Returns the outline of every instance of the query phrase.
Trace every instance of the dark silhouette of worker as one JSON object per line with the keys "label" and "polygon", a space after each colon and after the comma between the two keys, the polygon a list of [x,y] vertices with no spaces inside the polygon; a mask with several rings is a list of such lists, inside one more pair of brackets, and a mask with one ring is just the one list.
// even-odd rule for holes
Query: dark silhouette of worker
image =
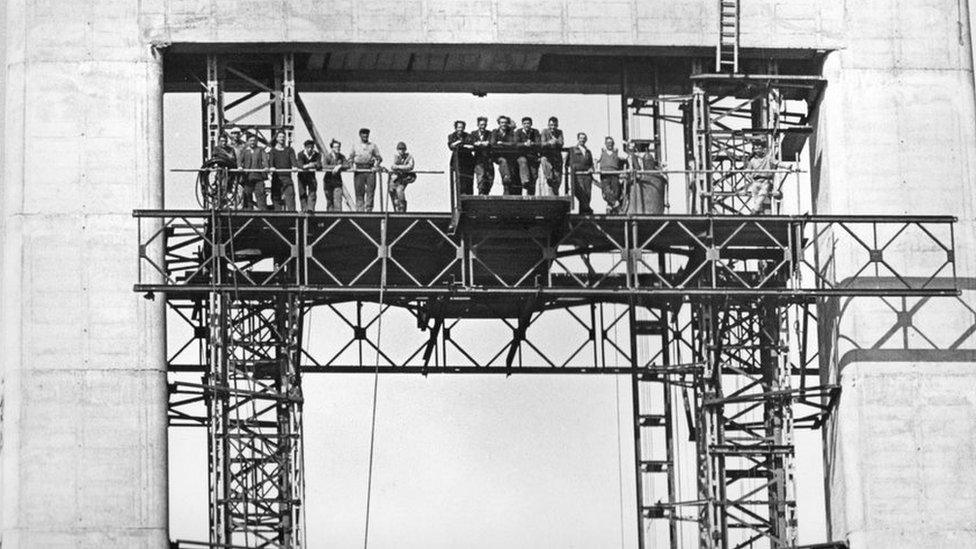
{"label": "dark silhouette of worker", "polygon": [[326,170],[323,180],[323,190],[326,200],[326,211],[341,211],[342,207],[343,191],[343,185],[341,172],[348,168],[348,163],[346,158],[341,152],[341,142],[334,139],[330,142],[330,149],[323,155],[322,160],[323,169]]}
{"label": "dark silhouette of worker", "polygon": [[246,210],[258,209],[263,210],[267,209],[265,182],[267,178],[266,170],[267,166],[267,152],[265,148],[258,145],[256,135],[249,133],[247,139],[245,148],[241,152],[240,168],[246,170],[242,175],[241,181],[243,198],[242,207]]}
{"label": "dark silhouette of worker", "polygon": [[447,136],[448,147],[452,151],[450,169],[453,174],[460,195],[470,195],[474,193],[474,162],[473,151],[465,146],[469,140],[469,134],[465,131],[466,125],[465,121],[457,120],[454,124],[454,131]]}
{"label": "dark silhouette of worker", "polygon": [[516,194],[521,194],[523,188],[528,195],[535,195],[539,168],[539,146],[541,142],[540,132],[533,127],[533,121],[531,117],[526,116],[521,119],[522,127],[515,131],[515,138],[519,148],[517,160],[521,189]]}
{"label": "dark silhouette of worker", "polygon": [[473,175],[477,185],[479,195],[488,195],[493,185],[495,170],[490,149],[492,138],[492,132],[487,130],[488,118],[483,116],[477,118],[477,128],[469,134],[468,141],[473,150]]}
{"label": "dark silhouette of worker", "polygon": [[298,174],[300,205],[301,211],[314,211],[317,200],[317,187],[316,172],[312,170],[318,170],[322,168],[321,160],[323,155],[315,149],[315,142],[312,140],[305,140],[303,150],[299,153],[297,158],[299,166],[304,170],[310,170]]}
{"label": "dark silhouette of worker", "polygon": [[389,193],[392,199],[394,211],[399,212],[406,212],[407,208],[407,202],[405,194],[407,185],[416,181],[417,176],[414,172],[415,164],[414,159],[408,151],[405,142],[399,142],[396,147],[397,151],[394,157],[392,166],[390,167],[391,175]]}
{"label": "dark silhouette of worker", "polygon": [[509,117],[502,115],[497,118],[498,127],[492,133],[490,143],[493,161],[497,164],[505,195],[521,195],[521,188],[516,178],[517,154],[516,155],[517,139],[514,131],[511,127],[511,121]]}
{"label": "dark silhouette of worker", "polygon": [[567,161],[570,169],[570,178],[572,182],[572,191],[579,204],[579,213],[585,215],[594,214],[590,204],[593,179],[594,162],[592,152],[586,147],[587,135],[582,132],[578,132],[576,145],[569,150]]}
{"label": "dark silhouette of worker", "polygon": [[370,131],[367,127],[359,130],[359,142],[354,144],[349,160],[356,171],[354,178],[354,187],[356,206],[356,210],[370,212],[374,210],[374,199],[377,180],[377,173],[381,170],[382,157],[376,144],[369,140]]}
{"label": "dark silhouette of worker", "polygon": [[271,192],[274,209],[286,211],[295,211],[295,190],[291,170],[299,168],[297,157],[293,148],[287,144],[287,135],[283,130],[276,133],[274,145],[268,150],[268,168],[272,170]]}
{"label": "dark silhouette of worker", "polygon": [[547,127],[541,131],[541,143],[542,149],[540,167],[543,177],[550,190],[552,195],[558,195],[563,167],[563,154],[564,140],[563,131],[558,128],[559,121],[557,117],[553,116],[549,118]]}

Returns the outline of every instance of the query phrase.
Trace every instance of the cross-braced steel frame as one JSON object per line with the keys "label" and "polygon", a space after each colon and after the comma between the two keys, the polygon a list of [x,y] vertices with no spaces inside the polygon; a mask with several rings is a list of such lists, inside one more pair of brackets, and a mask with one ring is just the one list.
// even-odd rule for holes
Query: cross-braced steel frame
{"label": "cross-braced steel frame", "polygon": [[[169,343],[171,426],[206,426],[209,435],[211,547],[303,547],[302,374],[311,372],[601,374],[626,375],[631,380],[639,546],[679,546],[691,526],[700,548],[795,547],[797,526],[793,470],[795,428],[819,428],[829,415],[840,389],[819,381],[815,313],[822,300],[865,296],[930,298],[956,295],[952,217],[744,215],[750,172],[744,169],[755,143],[761,139],[782,157],[807,130],[804,114],[791,112],[790,101],[811,101],[823,82],[805,77],[696,76],[690,96],[638,100],[624,96],[624,109],[646,109],[654,123],[651,141],[658,158],[664,149],[661,126],[677,119],[662,104],[680,102],[692,215],[573,216],[560,213],[558,199],[498,210],[486,228],[461,200],[454,214],[390,214],[249,212],[221,209],[234,201],[212,201],[208,211],[139,211],[140,279],[136,291],[164,294],[174,325]],[[246,124],[257,131],[291,130],[295,95],[293,66],[288,55],[257,77],[210,56],[204,88],[205,154],[209,154],[221,130],[270,107],[271,124]],[[415,327],[415,341],[405,334],[394,348],[382,345],[377,331],[381,314],[385,322]],[[921,237],[931,243],[927,261],[899,264],[893,251]],[[303,346],[303,325],[313,314],[330,323],[330,339]],[[221,82],[228,75],[253,89],[225,105]],[[268,91],[271,99],[235,117],[227,112]],[[775,214],[786,172],[777,175],[769,209]],[[560,333],[559,345],[548,345],[543,334]]]}

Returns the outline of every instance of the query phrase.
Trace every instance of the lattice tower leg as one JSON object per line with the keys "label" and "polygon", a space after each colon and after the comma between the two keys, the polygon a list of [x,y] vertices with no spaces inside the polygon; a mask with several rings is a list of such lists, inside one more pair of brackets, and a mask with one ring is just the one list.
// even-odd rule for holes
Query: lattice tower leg
{"label": "lattice tower leg", "polygon": [[262,300],[238,299],[227,293],[212,293],[208,310],[209,336],[208,393],[211,507],[210,543],[246,547],[264,547],[298,549],[304,546],[302,507],[304,484],[303,472],[301,379],[298,364],[300,351],[302,308],[299,300],[291,295]]}

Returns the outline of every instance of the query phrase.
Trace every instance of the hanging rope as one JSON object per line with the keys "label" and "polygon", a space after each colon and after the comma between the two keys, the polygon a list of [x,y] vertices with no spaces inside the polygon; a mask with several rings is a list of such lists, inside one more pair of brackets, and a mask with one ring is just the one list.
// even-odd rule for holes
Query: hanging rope
{"label": "hanging rope", "polygon": [[[368,545],[371,504],[371,496],[374,460],[378,391],[379,369],[382,329],[382,325],[384,309],[384,298],[387,275],[387,265],[384,257],[381,266],[381,276],[379,296],[379,306],[376,348],[374,367],[370,436],[367,483],[367,494],[364,533],[364,549],[368,549]],[[385,228],[388,218],[384,217],[383,222],[383,237],[385,240]]]}

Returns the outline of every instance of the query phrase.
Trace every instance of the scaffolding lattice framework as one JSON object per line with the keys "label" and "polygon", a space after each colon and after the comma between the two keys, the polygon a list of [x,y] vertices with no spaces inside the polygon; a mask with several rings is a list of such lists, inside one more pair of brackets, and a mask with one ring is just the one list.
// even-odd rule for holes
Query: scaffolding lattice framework
{"label": "scaffolding lattice framework", "polygon": [[[511,228],[502,236],[457,227],[454,215],[381,214],[363,215],[212,211],[135,212],[140,222],[140,291],[164,292],[171,311],[190,325],[192,337],[169,359],[171,372],[204,372],[203,383],[171,382],[171,425],[206,425],[211,448],[211,546],[302,547],[303,467],[301,437],[301,372],[373,371],[360,361],[344,362],[343,349],[366,345],[381,353],[381,372],[605,373],[629,375],[632,388],[639,547],[649,546],[648,531],[656,521],[666,521],[668,545],[677,548],[681,522],[697,522],[701,548],[749,547],[761,541],[772,547],[796,547],[796,524],[792,458],[794,426],[818,427],[830,412],[838,388],[806,385],[804,380],[817,372],[808,356],[791,357],[788,323],[802,319],[801,346],[805,349],[810,306],[821,298],[845,295],[955,296],[952,218],[748,216],[734,205],[746,176],[738,173],[754,135],[780,145],[787,135],[772,114],[781,82],[806,89],[814,84],[802,78],[764,77],[743,83],[718,76],[695,78],[695,90],[683,103],[692,144],[687,160],[700,215],[559,217],[540,227]],[[377,318],[363,318],[363,303],[375,300],[381,287],[388,296],[379,310],[405,310],[425,335],[406,359],[389,356],[369,334]],[[921,228],[946,252],[946,262],[926,275],[885,263],[883,251],[909,226]],[[301,347],[302,318],[313,306],[328,308],[348,324],[352,336],[333,357],[320,361]],[[585,333],[569,358],[550,356],[533,343],[532,326],[560,311]],[[209,57],[206,105],[217,105],[207,119],[208,147],[224,126],[242,119],[228,117],[223,97],[219,75],[228,70],[246,82],[261,83]],[[686,407],[685,427],[694,435],[697,487],[694,499],[679,491],[675,474],[679,406]],[[493,319],[508,335],[502,348],[479,357],[454,335],[470,318]],[[282,128],[296,95],[286,56],[270,87],[272,100],[245,114],[272,106],[271,131]],[[838,275],[830,254],[837,238],[847,234],[867,252],[865,267]],[[624,95],[625,106],[650,107],[658,156],[663,148],[660,125],[672,119],[661,106],[667,99],[635,100]],[[337,258],[328,245],[333,238],[365,248],[361,258]],[[861,272],[883,265],[900,284],[871,285]],[[497,251],[515,238],[523,244],[511,254],[528,258],[514,267]],[[663,477],[665,496],[653,500],[651,487]],[[623,313],[604,317],[605,304],[623,305]],[[180,362],[184,350],[198,349],[200,359]],[[795,406],[810,406],[812,413],[794,421]],[[731,128],[725,118],[747,119],[746,128]],[[382,269],[395,275],[384,285],[375,274]],[[715,108],[725,97],[737,101],[733,108]],[[259,248],[257,256],[238,253],[245,245]],[[938,278],[947,265],[953,269],[951,281]],[[434,269],[417,268],[418,255]],[[427,249],[418,252],[411,239],[422,241]],[[341,310],[343,302],[354,305],[355,314]],[[625,325],[626,344],[615,335]]]}

